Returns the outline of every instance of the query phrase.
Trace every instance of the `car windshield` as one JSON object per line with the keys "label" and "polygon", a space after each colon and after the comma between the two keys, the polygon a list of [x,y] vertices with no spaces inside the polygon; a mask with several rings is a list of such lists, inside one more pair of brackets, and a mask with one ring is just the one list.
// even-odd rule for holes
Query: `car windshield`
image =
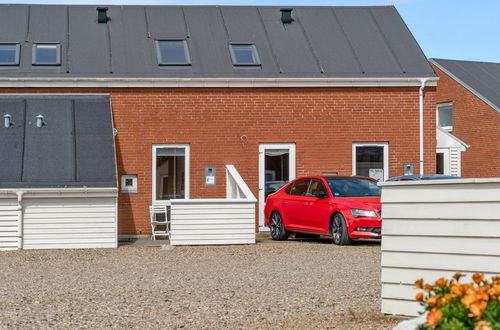
{"label": "car windshield", "polygon": [[326,178],[327,181],[332,192],[335,197],[352,197],[375,196],[381,196],[381,188],[377,184],[377,183],[371,180],[358,178]]}

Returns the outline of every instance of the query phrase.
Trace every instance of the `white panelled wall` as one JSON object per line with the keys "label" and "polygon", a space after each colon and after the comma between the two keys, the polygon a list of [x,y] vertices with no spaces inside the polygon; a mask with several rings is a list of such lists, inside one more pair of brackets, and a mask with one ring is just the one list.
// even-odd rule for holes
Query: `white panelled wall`
{"label": "white panelled wall", "polygon": [[418,315],[422,308],[414,299],[418,291],[412,287],[415,280],[422,278],[427,282],[433,282],[440,277],[450,278],[456,272],[468,274],[483,272],[488,276],[500,274],[500,179],[454,179],[434,181],[406,181],[381,183],[383,220],[382,239],[382,312],[386,314],[394,314],[412,316]]}
{"label": "white panelled wall", "polygon": [[4,191],[0,196],[0,250],[27,249],[94,248],[117,248],[117,191],[113,188],[107,189],[91,188],[76,190],[62,190],[57,193],[46,190],[31,190],[22,192],[19,203],[15,192],[9,194]]}

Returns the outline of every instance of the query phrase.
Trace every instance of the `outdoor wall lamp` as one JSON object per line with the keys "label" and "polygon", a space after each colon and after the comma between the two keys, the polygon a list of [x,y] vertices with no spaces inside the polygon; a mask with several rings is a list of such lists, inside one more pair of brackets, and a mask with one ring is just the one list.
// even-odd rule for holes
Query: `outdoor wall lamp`
{"label": "outdoor wall lamp", "polygon": [[9,128],[9,127],[13,126],[12,119],[11,121],[12,117],[10,114],[6,114],[2,117],[4,117],[4,126],[5,128]]}
{"label": "outdoor wall lamp", "polygon": [[45,123],[43,119],[44,119],[43,115],[40,115],[36,116],[36,125],[39,129],[40,128],[45,125]]}

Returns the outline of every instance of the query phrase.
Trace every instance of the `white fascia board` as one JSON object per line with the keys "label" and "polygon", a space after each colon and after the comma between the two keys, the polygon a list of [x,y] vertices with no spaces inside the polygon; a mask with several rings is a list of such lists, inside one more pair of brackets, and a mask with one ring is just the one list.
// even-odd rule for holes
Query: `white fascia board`
{"label": "white fascia board", "polygon": [[113,88],[148,87],[146,88],[163,87],[204,87],[208,88],[213,87],[221,88],[256,87],[421,87],[421,80],[427,80],[426,86],[435,87],[437,84],[438,77],[393,78],[395,77],[379,78],[127,78],[102,78],[80,77],[76,78],[42,77],[0,77],[0,87],[7,87],[11,88],[20,87],[90,87]]}
{"label": "white fascia board", "polygon": [[5,198],[11,195],[15,196],[20,192],[26,198],[51,198],[62,197],[60,198],[69,197],[87,197],[91,194],[94,198],[97,194],[99,198],[100,197],[118,197],[118,188],[18,188],[20,189],[12,188],[8,189],[0,189],[0,198]]}
{"label": "white fascia board", "polygon": [[456,76],[444,67],[432,59],[429,59],[429,62],[433,64],[450,77],[479,98],[480,99],[498,112],[500,112],[500,108],[470,86]]}

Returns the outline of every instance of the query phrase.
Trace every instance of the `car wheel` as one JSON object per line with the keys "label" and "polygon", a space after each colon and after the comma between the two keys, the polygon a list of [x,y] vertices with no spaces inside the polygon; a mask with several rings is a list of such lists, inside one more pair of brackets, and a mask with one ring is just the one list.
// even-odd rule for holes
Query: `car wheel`
{"label": "car wheel", "polygon": [[339,245],[346,245],[351,243],[351,240],[348,234],[347,226],[344,218],[341,213],[336,213],[338,214],[335,214],[331,224],[330,232],[333,239],[334,244]]}
{"label": "car wheel", "polygon": [[273,240],[287,240],[288,236],[288,234],[285,229],[283,223],[281,215],[277,212],[273,212],[271,216],[270,223],[270,228],[271,236]]}

